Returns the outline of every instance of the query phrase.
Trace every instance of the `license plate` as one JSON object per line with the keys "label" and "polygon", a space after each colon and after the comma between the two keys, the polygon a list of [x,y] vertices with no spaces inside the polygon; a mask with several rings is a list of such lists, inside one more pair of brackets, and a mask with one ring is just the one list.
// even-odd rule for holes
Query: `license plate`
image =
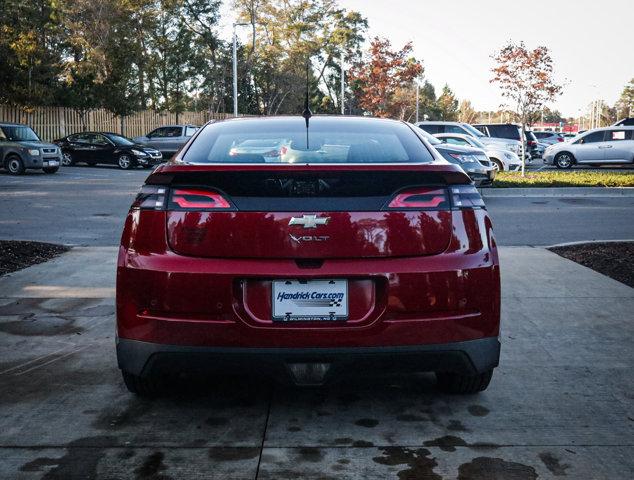
{"label": "license plate", "polygon": [[45,166],[58,166],[59,164],[59,162],[57,161],[47,161],[49,162],[44,162]]}
{"label": "license plate", "polygon": [[273,320],[278,321],[339,321],[348,319],[348,287],[347,280],[310,280],[306,281],[292,280],[273,281],[272,292]]}

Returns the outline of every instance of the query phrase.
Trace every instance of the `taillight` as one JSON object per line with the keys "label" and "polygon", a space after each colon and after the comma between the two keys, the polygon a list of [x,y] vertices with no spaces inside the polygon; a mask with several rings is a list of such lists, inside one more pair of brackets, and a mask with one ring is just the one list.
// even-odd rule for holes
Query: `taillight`
{"label": "taillight", "polygon": [[134,209],[157,210],[165,210],[166,198],[168,193],[168,189],[162,186],[144,185],[136,197],[131,207]]}
{"label": "taillight", "polygon": [[177,188],[172,188],[168,208],[170,210],[229,210],[233,209],[231,204],[219,193],[214,191],[197,188]]}
{"label": "taillight", "polygon": [[387,206],[388,209],[414,209],[418,210],[423,209],[449,209],[449,204],[446,189],[437,187],[420,187],[410,189],[400,192],[391,200]]}
{"label": "taillight", "polygon": [[564,142],[564,138],[560,137],[557,137],[557,141],[560,142]]}
{"label": "taillight", "polygon": [[528,145],[531,146],[535,146],[537,142],[533,140],[532,140],[528,142]]}
{"label": "taillight", "polygon": [[472,185],[457,185],[450,187],[450,191],[452,206],[459,209],[480,208],[485,208],[484,202],[476,187]]}

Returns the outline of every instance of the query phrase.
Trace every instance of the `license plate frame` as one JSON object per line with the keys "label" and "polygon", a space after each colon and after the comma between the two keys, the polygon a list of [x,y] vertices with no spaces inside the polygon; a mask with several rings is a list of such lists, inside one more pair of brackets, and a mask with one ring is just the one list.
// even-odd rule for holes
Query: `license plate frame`
{"label": "license plate frame", "polygon": [[273,280],[271,289],[272,295],[272,320],[276,322],[300,322],[304,321],[329,322],[344,322],[348,320],[349,312],[348,279],[314,279],[308,280],[284,279],[282,280]]}

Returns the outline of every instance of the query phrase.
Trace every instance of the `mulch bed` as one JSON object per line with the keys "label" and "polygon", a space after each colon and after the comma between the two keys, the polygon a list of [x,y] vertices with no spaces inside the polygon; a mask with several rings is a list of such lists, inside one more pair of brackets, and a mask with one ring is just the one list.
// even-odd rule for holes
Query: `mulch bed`
{"label": "mulch bed", "polygon": [[0,240],[0,276],[25,268],[29,266],[47,261],[71,249],[65,246],[38,242],[26,241],[12,241]]}
{"label": "mulch bed", "polygon": [[634,242],[608,242],[604,243],[592,243],[580,245],[556,247],[549,249],[563,257],[564,257],[587,267],[634,288]]}

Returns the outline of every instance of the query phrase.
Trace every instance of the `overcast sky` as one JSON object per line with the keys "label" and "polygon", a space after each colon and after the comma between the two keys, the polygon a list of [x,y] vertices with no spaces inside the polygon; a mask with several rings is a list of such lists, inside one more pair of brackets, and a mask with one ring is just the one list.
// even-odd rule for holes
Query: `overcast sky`
{"label": "overcast sky", "polygon": [[338,0],[342,7],[360,11],[369,20],[369,36],[379,35],[389,38],[394,47],[400,47],[407,41],[413,41],[416,57],[423,60],[426,78],[436,87],[437,93],[446,82],[461,99],[469,99],[477,110],[497,109],[503,101],[496,86],[489,83],[492,61],[489,56],[509,40],[524,41],[530,48],[543,44],[551,50],[557,80],[565,85],[564,91],[553,106],[566,116],[576,116],[594,99],[600,98],[612,105],[618,98],[624,86],[634,75],[634,0],[533,0],[527,1],[499,0]]}

